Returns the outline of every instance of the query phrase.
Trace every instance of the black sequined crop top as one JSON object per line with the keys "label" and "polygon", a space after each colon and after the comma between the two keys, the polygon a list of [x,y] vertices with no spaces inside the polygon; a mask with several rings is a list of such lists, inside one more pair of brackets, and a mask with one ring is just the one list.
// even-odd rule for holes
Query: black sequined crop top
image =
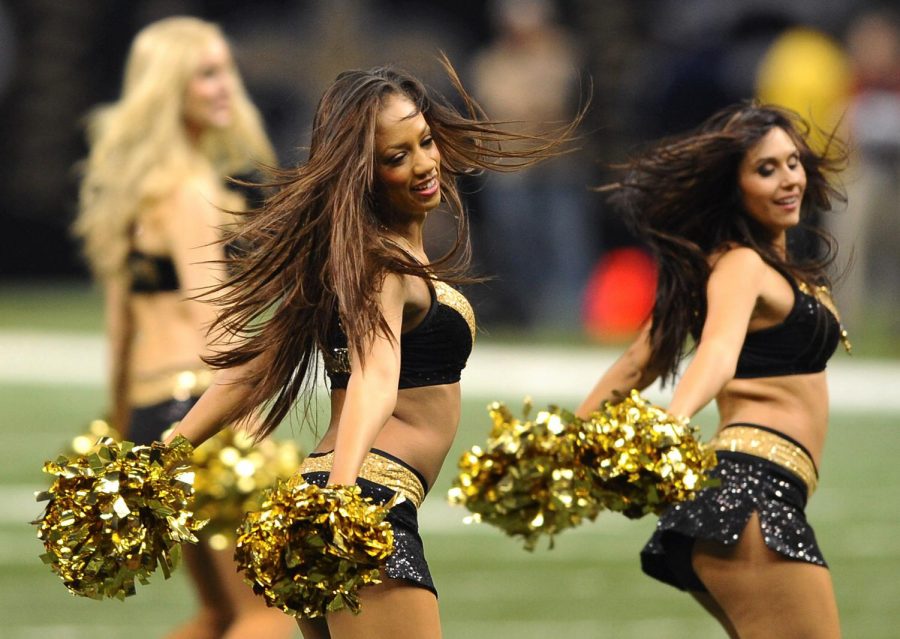
{"label": "black sequined crop top", "polygon": [[134,250],[127,255],[127,269],[130,276],[130,289],[132,293],[153,294],[151,293],[179,291],[180,285],[175,266],[171,258],[165,255],[153,255]]}
{"label": "black sequined crop top", "polygon": [[794,303],[786,318],[780,324],[747,333],[740,353],[734,378],[753,378],[815,373],[824,370],[828,361],[842,338],[849,351],[849,343],[825,288],[813,293],[806,284],[798,283],[788,273],[782,273],[791,285],[794,293]]}
{"label": "black sequined crop top", "polygon": [[[447,283],[437,280],[430,280],[431,305],[424,319],[416,327],[400,335],[401,358],[399,383],[398,388],[403,389],[448,384],[458,382],[474,343],[476,330],[473,310],[465,296]],[[332,389],[343,389],[347,387],[350,375],[350,365],[346,336],[337,320],[329,333],[327,348],[323,353],[323,358]]]}

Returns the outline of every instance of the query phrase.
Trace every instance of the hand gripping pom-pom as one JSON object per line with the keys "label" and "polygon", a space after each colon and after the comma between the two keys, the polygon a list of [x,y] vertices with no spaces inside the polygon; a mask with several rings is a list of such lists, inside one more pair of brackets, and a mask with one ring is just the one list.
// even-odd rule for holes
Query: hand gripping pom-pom
{"label": "hand gripping pom-pom", "polygon": [[486,522],[499,528],[511,536],[521,538],[527,550],[533,550],[542,534],[548,536],[552,547],[553,535],[597,517],[600,507],[593,495],[591,472],[580,462],[585,444],[585,434],[580,420],[570,413],[554,407],[538,413],[534,420],[516,419],[502,403],[494,402],[487,407],[494,424],[485,448],[474,447],[464,453],[459,461],[459,474],[454,480],[448,496],[451,503],[465,506],[472,514],[466,522]]}
{"label": "hand gripping pom-pom", "polygon": [[634,519],[649,513],[659,514],[667,505],[693,498],[697,491],[712,484],[707,472],[715,465],[714,451],[700,443],[698,429],[648,402],[635,390],[620,403],[607,403],[587,421],[554,406],[538,414],[534,421],[516,419],[502,403],[494,402],[488,408],[494,424],[485,448],[475,446],[461,456],[458,474],[448,495],[450,503],[464,506],[472,513],[466,521],[491,523],[511,536],[523,538],[526,550],[533,550],[541,535],[548,535],[552,547],[553,535],[595,518],[603,510],[620,512]]}
{"label": "hand gripping pom-pom", "polygon": [[150,574],[159,566],[167,579],[178,561],[181,543],[198,541],[194,534],[205,523],[195,519],[187,505],[192,493],[193,476],[187,465],[193,447],[184,438],[178,437],[169,445],[135,446],[130,442],[118,442],[103,438],[89,455],[71,458],[64,456],[45,464],[43,471],[57,477],[48,490],[37,494],[38,501],[48,501],[43,515],[33,523],[46,551],[42,557],[73,594],[98,599],[106,597],[122,599],[135,593],[135,579],[146,585]]}
{"label": "hand gripping pom-pom", "polygon": [[586,444],[582,461],[593,473],[593,496],[605,509],[620,512],[631,518],[638,518],[650,513],[659,514],[671,504],[691,499],[699,490],[713,484],[707,473],[716,465],[714,450],[701,443],[698,429],[686,420],[677,418],[643,398],[638,391],[634,390],[618,403],[607,402],[584,423]]}
{"label": "hand gripping pom-pom", "polygon": [[380,583],[380,566],[393,550],[393,530],[385,518],[389,509],[403,497],[398,497],[382,506],[362,497],[358,486],[329,486],[324,488],[294,480],[278,483],[266,494],[260,511],[248,513],[241,526],[236,544],[235,559],[256,593],[263,596],[268,605],[300,618],[311,619],[325,616],[329,612],[347,608],[355,613],[360,610],[359,589],[365,585]]}
{"label": "hand gripping pom-pom", "polygon": [[[194,495],[191,505],[195,518],[208,521],[203,529],[202,540],[215,549],[223,549],[234,542],[237,528],[246,512],[259,509],[264,491],[273,486],[277,478],[287,478],[296,473],[302,459],[301,450],[293,440],[279,441],[269,438],[256,443],[251,436],[243,431],[227,428],[219,432],[194,450],[190,460],[194,473]],[[95,452],[104,438],[119,439],[119,435],[107,420],[97,419],[89,423],[88,431],[73,438],[63,455],[71,459]],[[177,422],[163,434],[163,438],[176,426]]]}

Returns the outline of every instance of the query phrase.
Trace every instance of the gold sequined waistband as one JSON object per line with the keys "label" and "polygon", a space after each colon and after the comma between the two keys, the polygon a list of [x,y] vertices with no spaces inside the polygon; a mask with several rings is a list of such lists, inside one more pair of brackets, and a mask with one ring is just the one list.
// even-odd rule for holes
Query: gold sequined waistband
{"label": "gold sequined waistband", "polygon": [[748,425],[730,425],[721,430],[710,443],[714,450],[744,453],[765,459],[796,475],[807,486],[807,497],[811,496],[817,487],[818,475],[814,462],[807,452],[799,445],[774,432]]}
{"label": "gold sequined waistband", "polygon": [[136,406],[147,406],[172,399],[184,400],[201,395],[212,383],[214,374],[210,369],[198,369],[194,370],[181,370],[162,373],[134,380],[129,393],[129,401]]}
{"label": "gold sequined waistband", "polygon": [[[418,509],[424,499],[426,490],[422,480],[409,468],[398,462],[372,450],[365,456],[359,473],[359,477],[382,485],[403,495]],[[315,472],[330,472],[333,465],[334,451],[323,454],[313,454],[305,458],[298,469],[301,474]]]}

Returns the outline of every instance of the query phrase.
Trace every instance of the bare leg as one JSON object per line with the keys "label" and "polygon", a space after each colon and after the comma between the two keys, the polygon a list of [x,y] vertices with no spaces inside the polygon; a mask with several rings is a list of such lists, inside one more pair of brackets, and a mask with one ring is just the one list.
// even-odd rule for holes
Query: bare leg
{"label": "bare leg", "polygon": [[730,547],[715,542],[697,541],[694,546],[693,565],[697,574],[709,591],[710,596],[733,625],[733,629],[741,639],[769,639],[777,628],[777,635],[794,639],[839,639],[841,634],[836,602],[829,571],[823,567],[786,558],[765,547],[758,516],[754,513],[736,545]]}
{"label": "bare leg", "polygon": [[708,592],[689,592],[695,600],[712,616],[718,621],[727,632],[729,639],[740,639],[734,627],[731,623],[724,611]]}
{"label": "bare leg", "polygon": [[297,630],[295,620],[276,608],[267,607],[264,599],[254,593],[251,587],[244,582],[233,558],[234,552],[233,545],[223,550],[210,550],[209,552],[216,575],[229,606],[233,613],[230,625],[222,635],[222,639],[290,639],[296,636]]}
{"label": "bare leg", "polygon": [[183,560],[188,569],[195,591],[199,597],[200,609],[193,618],[167,635],[165,639],[220,639],[231,621],[233,612],[228,605],[228,598],[218,578],[209,547],[202,543],[197,545],[183,544]]}
{"label": "bare leg", "polygon": [[385,580],[383,584],[364,588],[361,592],[361,611],[358,616],[346,610],[329,615],[327,619],[331,638],[338,639],[441,639],[441,631],[437,598],[431,591],[413,586],[406,582],[395,580]]}

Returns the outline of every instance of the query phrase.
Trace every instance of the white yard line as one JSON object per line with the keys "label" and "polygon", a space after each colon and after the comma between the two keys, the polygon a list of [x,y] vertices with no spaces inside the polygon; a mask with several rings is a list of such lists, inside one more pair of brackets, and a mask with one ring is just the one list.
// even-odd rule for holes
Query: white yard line
{"label": "white yard line", "polygon": [[[548,346],[519,346],[478,344],[463,374],[463,392],[479,397],[536,395],[546,402],[555,398],[567,401],[584,396],[599,375],[619,354],[619,350],[598,347],[570,348],[561,349]],[[72,384],[100,387],[104,382],[105,349],[103,339],[97,335],[0,331],[0,384]],[[839,351],[829,365],[831,406],[836,409],[871,410],[900,410],[900,361],[854,359]],[[654,399],[664,399],[668,392],[653,388],[647,394]]]}

